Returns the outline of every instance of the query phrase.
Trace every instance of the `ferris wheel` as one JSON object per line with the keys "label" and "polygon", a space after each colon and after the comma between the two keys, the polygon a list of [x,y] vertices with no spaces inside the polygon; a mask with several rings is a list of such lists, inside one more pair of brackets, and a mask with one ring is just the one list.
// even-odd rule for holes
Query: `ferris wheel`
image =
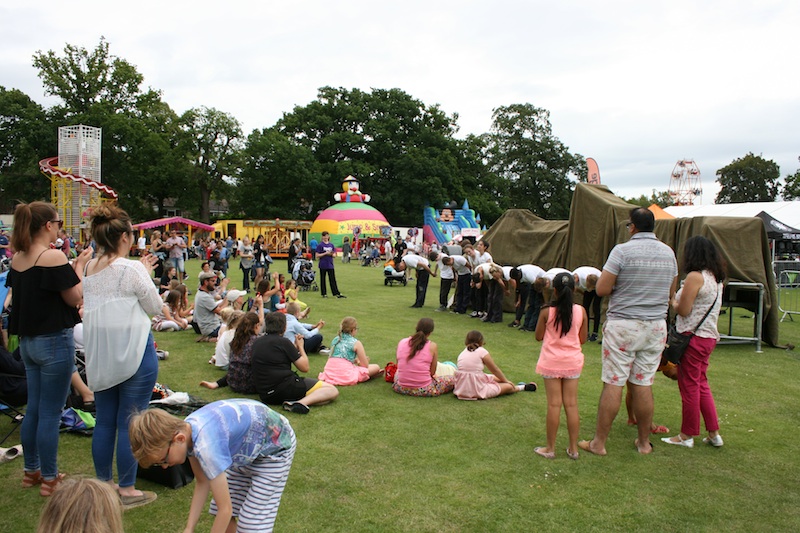
{"label": "ferris wheel", "polygon": [[684,159],[677,162],[672,172],[668,192],[673,205],[694,205],[696,199],[699,204],[702,199],[701,173],[694,160],[688,160]]}

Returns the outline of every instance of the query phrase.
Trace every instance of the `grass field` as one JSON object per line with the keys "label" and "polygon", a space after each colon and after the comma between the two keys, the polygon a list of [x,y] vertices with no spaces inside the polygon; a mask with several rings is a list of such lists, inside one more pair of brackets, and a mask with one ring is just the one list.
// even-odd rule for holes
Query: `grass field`
{"label": "grass field", "polygon": [[[718,346],[712,357],[709,378],[717,404],[725,447],[718,449],[697,442],[694,450],[668,446],[653,436],[654,454],[643,458],[634,449],[635,428],[627,427],[624,406],[613,425],[606,458],[582,454],[578,462],[566,458],[566,428],[562,415],[557,460],[547,461],[531,451],[545,442],[545,391],[518,394],[482,402],[461,402],[454,397],[414,398],[396,395],[383,380],[344,388],[333,405],[313,408],[308,416],[286,413],[297,434],[298,449],[278,516],[276,531],[327,531],[495,532],[535,530],[554,531],[796,531],[800,518],[798,436],[800,391],[798,352],[767,347],[758,355],[752,345]],[[437,324],[431,339],[439,344],[440,359],[456,359],[468,329],[482,330],[489,352],[512,381],[542,380],[533,374],[539,347],[532,334],[508,328],[509,314],[503,324],[485,324],[464,316],[438,312],[438,277],[431,280],[425,309],[411,309],[415,285],[384,287],[382,269],[337,264],[337,278],[346,299],[321,299],[318,292],[303,293],[301,298],[313,307],[310,319],[326,319],[325,340],[329,343],[342,316],[351,315],[359,319],[359,335],[372,361],[383,365],[394,358],[396,341],[413,333],[417,319],[430,315]],[[176,391],[185,391],[209,401],[231,396],[231,390],[209,391],[197,386],[202,379],[215,379],[222,374],[207,363],[214,346],[196,342],[194,332],[156,334],[159,347],[170,352],[169,360],[161,362],[159,381]],[[141,481],[136,486],[159,493],[156,503],[126,512],[124,519],[127,532],[182,531],[194,485],[176,491]],[[20,490],[22,460],[0,465],[0,532],[33,531],[44,501],[35,490]],[[582,438],[592,437],[600,389],[600,344],[585,344],[586,365],[578,388]],[[89,437],[61,435],[60,469],[70,474],[93,476]],[[678,432],[680,425],[680,399],[676,383],[659,375],[654,386],[656,422]],[[781,344],[800,342],[800,320],[781,324]],[[753,330],[749,312],[734,308],[734,333],[744,335]],[[325,363],[324,356],[312,355],[310,376],[316,376]],[[198,261],[190,261],[190,289],[196,287]],[[212,518],[205,514],[197,531],[209,531]],[[233,284],[238,285],[242,273],[232,267]],[[3,417],[0,433],[10,427]],[[18,432],[4,446],[18,442]],[[286,267],[282,260],[273,269]]]}

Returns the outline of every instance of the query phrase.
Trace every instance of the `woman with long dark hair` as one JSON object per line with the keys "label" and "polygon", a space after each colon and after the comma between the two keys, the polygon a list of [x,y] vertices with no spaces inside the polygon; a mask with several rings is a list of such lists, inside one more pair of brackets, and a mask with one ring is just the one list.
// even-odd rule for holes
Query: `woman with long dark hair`
{"label": "woman with long dark hair", "polygon": [[12,288],[12,304],[9,319],[9,333],[19,335],[20,353],[25,366],[28,387],[27,408],[21,429],[21,438],[24,450],[24,464],[23,489],[39,485],[41,496],[50,496],[63,477],[58,471],[57,463],[60,416],[66,400],[74,367],[75,350],[73,332],[74,325],[80,322],[77,307],[81,303],[83,267],[91,256],[91,248],[86,248],[70,266],[61,250],[51,248],[63,223],[53,205],[43,201],[17,205],[14,212],[14,230],[10,243],[16,251],[6,285]]}
{"label": "woman with long dark hair", "polygon": [[98,254],[85,268],[84,327],[87,379],[89,387],[95,392],[97,421],[92,440],[92,453],[97,477],[102,481],[112,481],[115,449],[121,501],[126,509],[144,505],[157,499],[154,492],[136,490],[137,464],[132,454],[128,432],[128,419],[133,412],[147,409],[158,374],[158,363],[149,316],[161,312],[163,303],[151,276],[157,257],[151,254],[134,261],[126,258],[134,238],[130,218],[127,213],[116,205],[104,204],[93,209],[91,215],[91,235],[98,248]]}
{"label": "woman with long dark hair", "polygon": [[722,298],[722,282],[726,276],[726,265],[712,242],[701,235],[686,240],[681,270],[687,274],[682,288],[677,291],[671,304],[676,313],[676,329],[683,334],[693,334],[678,366],[678,382],[682,403],[682,423],[679,435],[662,438],[665,443],[691,448],[694,444],[694,436],[700,435],[700,415],[704,420],[708,435],[702,441],[716,447],[720,447],[724,444],[719,432],[719,423],[714,400],[706,375],[710,356],[719,338],[717,326]]}
{"label": "woman with long dark hair", "polygon": [[434,321],[430,318],[421,318],[417,324],[415,334],[410,337],[402,339],[397,345],[397,369],[393,390],[401,394],[416,396],[438,396],[452,392],[455,386],[455,367],[448,364],[439,364],[438,359],[438,348],[435,342],[430,341],[429,338],[434,329]]}

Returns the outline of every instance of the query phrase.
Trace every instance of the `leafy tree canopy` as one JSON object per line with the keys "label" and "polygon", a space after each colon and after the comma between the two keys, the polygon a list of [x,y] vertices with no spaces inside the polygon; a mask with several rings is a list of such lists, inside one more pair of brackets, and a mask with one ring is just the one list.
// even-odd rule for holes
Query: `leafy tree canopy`
{"label": "leafy tree canopy", "polygon": [[55,146],[56,133],[53,126],[49,123],[44,109],[19,90],[15,89],[8,90],[0,86],[0,206],[6,213],[11,210],[16,200],[48,199],[50,194],[50,183],[39,171],[38,162],[49,154],[50,147]]}
{"label": "leafy tree canopy", "polygon": [[[800,168],[795,173],[786,177],[784,186],[782,192],[782,198],[788,201],[800,199]],[[800,158],[798,158],[799,162]]]}
{"label": "leafy tree canopy", "polygon": [[527,208],[542,218],[553,219],[568,219],[570,204],[575,182],[580,179],[585,181],[588,171],[585,160],[580,154],[571,154],[568,149],[552,132],[548,111],[529,104],[514,104],[494,109],[491,131],[484,136],[489,169],[502,179],[505,189],[502,193],[501,207],[505,209],[512,208]]}
{"label": "leafy tree canopy", "polygon": [[655,204],[662,208],[665,208],[674,205],[668,191],[658,191],[654,189],[649,197],[644,194],[638,197],[624,200],[629,203],[641,206],[642,207],[648,207],[653,204]]}
{"label": "leafy tree canopy", "polygon": [[241,125],[235,117],[216,109],[203,107],[188,110],[180,119],[183,135],[181,145],[183,152],[187,154],[191,167],[189,178],[192,187],[195,187],[199,194],[199,206],[198,216],[201,222],[210,222],[210,211],[209,207],[211,195],[222,187],[225,178],[235,179],[239,173],[244,142]]}
{"label": "leafy tree canopy", "polygon": [[757,156],[750,152],[742,158],[738,158],[728,165],[720,169],[716,173],[721,189],[716,198],[715,202],[719,204],[747,202],[773,202],[778,194],[778,181],[780,177],[780,168],[774,161],[764,159],[761,155]]}

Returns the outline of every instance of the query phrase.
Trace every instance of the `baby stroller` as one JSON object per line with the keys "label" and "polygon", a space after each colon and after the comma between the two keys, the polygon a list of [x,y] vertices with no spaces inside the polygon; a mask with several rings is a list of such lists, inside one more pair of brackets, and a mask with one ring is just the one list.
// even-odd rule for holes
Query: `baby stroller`
{"label": "baby stroller", "polygon": [[402,284],[403,286],[407,286],[407,281],[404,272],[397,271],[393,266],[387,265],[384,269],[384,286],[392,285],[396,283]]}
{"label": "baby stroller", "polygon": [[292,277],[301,291],[318,291],[319,289],[318,285],[316,282],[316,274],[313,268],[313,263],[299,255],[293,260]]}

